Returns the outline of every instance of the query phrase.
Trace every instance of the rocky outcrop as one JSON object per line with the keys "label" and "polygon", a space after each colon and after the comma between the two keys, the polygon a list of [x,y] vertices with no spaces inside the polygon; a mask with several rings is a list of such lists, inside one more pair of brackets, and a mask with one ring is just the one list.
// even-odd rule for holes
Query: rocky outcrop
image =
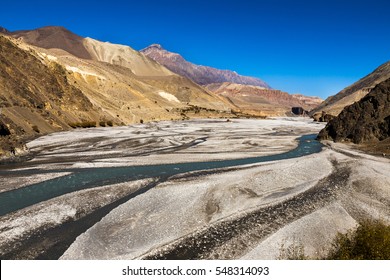
{"label": "rocky outcrop", "polygon": [[161,45],[154,44],[140,51],[142,53],[163,65],[173,72],[186,77],[201,85],[206,85],[214,83],[220,83],[227,82],[239,84],[250,85],[266,88],[270,88],[270,86],[260,79],[252,77],[242,76],[233,71],[227,70],[222,70],[210,67],[197,65],[187,61],[179,54],[170,52],[162,48]]}
{"label": "rocky outcrop", "polygon": [[313,116],[312,114],[312,117],[315,121],[320,122],[328,122],[332,120],[332,119],[336,117],[330,114],[327,114],[324,110],[323,112],[314,114]]}
{"label": "rocky outcrop", "polygon": [[348,141],[358,144],[376,141],[384,141],[390,137],[390,79],[387,80],[379,84],[367,95],[359,101],[345,108],[337,117],[330,121],[324,129],[319,133],[318,138],[322,140],[325,139],[330,139],[337,142],[342,141]]}

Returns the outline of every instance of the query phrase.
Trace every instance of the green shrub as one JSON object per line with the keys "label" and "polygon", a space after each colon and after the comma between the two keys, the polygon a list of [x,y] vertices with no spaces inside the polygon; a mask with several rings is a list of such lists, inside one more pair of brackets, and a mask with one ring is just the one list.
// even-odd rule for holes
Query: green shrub
{"label": "green shrub", "polygon": [[7,125],[4,124],[0,122],[0,136],[7,136],[11,134],[10,130],[8,129]]}
{"label": "green shrub", "polygon": [[68,123],[69,126],[73,128],[77,128],[78,126],[78,124],[76,123]]}
{"label": "green shrub", "polygon": [[69,123],[69,127],[70,126],[73,128],[87,128],[96,127],[96,122],[94,121],[82,121],[84,122]]}
{"label": "green shrub", "polygon": [[327,259],[335,259],[348,260],[352,259],[369,260],[390,260],[390,227],[379,221],[363,221],[355,231],[350,231],[345,234],[338,234],[332,245],[333,247]]}
{"label": "green shrub", "polygon": [[82,126],[83,128],[96,127],[96,122],[94,121],[84,121],[86,122],[82,122]]}
{"label": "green shrub", "polygon": [[99,124],[99,126],[104,127],[106,126],[106,123],[104,121],[100,121]]}
{"label": "green shrub", "polygon": [[108,121],[106,122],[107,126],[113,127],[111,126],[113,126],[113,122],[112,121]]}

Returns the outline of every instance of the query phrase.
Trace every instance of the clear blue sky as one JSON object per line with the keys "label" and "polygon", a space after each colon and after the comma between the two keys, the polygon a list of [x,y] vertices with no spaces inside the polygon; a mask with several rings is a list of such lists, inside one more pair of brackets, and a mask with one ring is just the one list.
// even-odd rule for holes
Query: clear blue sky
{"label": "clear blue sky", "polygon": [[189,61],[218,68],[234,70],[240,74],[258,77],[269,83],[272,87],[293,93],[302,93],[308,95],[316,95],[324,98],[337,92],[346,86],[369,73],[382,63],[390,60],[390,1],[380,0],[356,1],[332,0],[293,1],[281,0],[199,0],[195,1],[185,0],[145,0],[129,1],[122,0],[100,1],[49,1],[45,0],[27,1],[3,1],[0,10],[0,25],[12,31],[24,29],[32,29],[49,25],[58,25],[63,26],[80,35],[114,43],[125,44],[139,50],[153,43],[159,43],[168,50],[180,53]]}

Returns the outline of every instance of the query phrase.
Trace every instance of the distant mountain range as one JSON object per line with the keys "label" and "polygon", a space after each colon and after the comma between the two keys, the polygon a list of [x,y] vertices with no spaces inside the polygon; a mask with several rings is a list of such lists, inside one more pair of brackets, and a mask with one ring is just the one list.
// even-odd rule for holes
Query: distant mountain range
{"label": "distant mountain range", "polygon": [[[357,143],[373,141],[387,143],[389,131],[389,96],[390,62],[383,64],[370,74],[323,102],[320,98],[300,95],[294,95],[272,88],[265,82],[257,78],[242,76],[232,71],[197,65],[186,61],[181,55],[164,50],[160,45],[153,44],[139,52],[130,47],[81,37],[62,27],[51,26],[38,29],[12,32],[0,26],[0,156],[20,153],[26,139],[47,133],[79,127],[107,126],[128,124],[137,122],[206,117],[277,116],[291,115],[292,106],[311,111],[315,118],[323,116],[338,116],[321,134],[322,139],[334,139],[338,141],[353,141]],[[358,124],[351,120],[359,120]]]}
{"label": "distant mountain range", "polygon": [[307,110],[311,110],[320,104],[323,100],[317,97],[311,97],[300,95],[291,95],[285,92],[278,90],[274,90],[266,83],[258,78],[243,76],[229,70],[222,70],[206,66],[197,65],[187,61],[179,54],[167,51],[158,44],[151,45],[140,52],[159,63],[175,73],[186,77],[203,86],[209,90],[227,99],[236,109],[249,114],[260,116],[266,116],[285,115],[291,111],[291,107],[301,107]]}
{"label": "distant mountain range", "polygon": [[260,79],[252,77],[242,76],[233,71],[227,70],[222,70],[206,66],[197,65],[187,61],[179,54],[167,51],[158,44],[153,44],[148,47],[140,51],[142,53],[151,58],[172,71],[173,72],[186,77],[201,85],[206,85],[216,83],[222,83],[227,82],[245,85],[251,85],[266,88],[270,88],[270,86]]}
{"label": "distant mountain range", "polygon": [[230,113],[231,107],[227,102],[186,78],[175,74],[160,64],[127,46],[117,45],[80,37],[61,27],[47,27],[36,30],[4,33],[0,37],[0,129],[1,155],[20,154],[19,148],[26,139],[51,132],[71,129],[73,127],[109,126],[160,120],[181,119],[191,117],[235,117]]}
{"label": "distant mountain range", "polygon": [[[241,76],[234,72],[196,65],[186,62],[179,54],[172,54],[155,45],[138,52],[130,47],[81,37],[62,27],[51,26],[36,29],[12,32],[0,27],[0,140],[1,144],[0,155],[18,154],[23,142],[27,139],[55,131],[67,130],[74,127],[109,126],[151,121],[193,118],[218,117],[260,116],[282,116],[291,114],[291,106],[301,106],[311,110],[320,101],[316,98],[290,95],[277,90],[273,90],[264,82],[256,78]],[[152,55],[162,52],[167,62],[169,57],[176,58],[176,68],[173,59],[169,70],[161,61],[155,61]],[[171,69],[185,68],[186,75]]]}
{"label": "distant mountain range", "polygon": [[250,115],[265,116],[279,116],[284,115],[291,110],[292,107],[300,107],[306,110],[312,109],[320,104],[323,100],[317,97],[309,97],[297,94],[291,94],[278,90],[260,87],[259,86],[247,85],[226,82],[224,83],[215,83],[204,86],[209,90],[216,94],[225,98],[240,111]]}

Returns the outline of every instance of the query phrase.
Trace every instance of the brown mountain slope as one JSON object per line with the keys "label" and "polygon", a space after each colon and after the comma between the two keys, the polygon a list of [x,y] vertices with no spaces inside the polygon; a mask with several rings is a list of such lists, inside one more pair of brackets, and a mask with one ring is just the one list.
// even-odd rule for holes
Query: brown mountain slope
{"label": "brown mountain slope", "polygon": [[62,27],[56,26],[49,26],[31,30],[8,32],[9,35],[31,45],[46,49],[57,50],[55,54],[63,54],[58,50],[62,50],[79,58],[93,60],[118,65],[129,68],[134,74],[142,76],[160,76],[173,75],[173,73],[153,60],[127,46],[120,45],[103,42],[89,38],[83,38]]}
{"label": "brown mountain slope", "polygon": [[312,96],[307,96],[300,94],[292,94],[292,97],[295,99],[299,100],[299,101],[303,108],[310,111],[311,110],[319,106],[324,100],[318,97]]}
{"label": "brown mountain slope", "polygon": [[336,116],[347,106],[352,104],[357,101],[358,101],[371,91],[375,86],[381,82],[390,78],[390,61],[380,66],[371,73],[358,81],[352,85],[344,89],[335,95],[328,98],[319,106],[312,111],[310,115],[322,114],[322,112],[332,115]]}
{"label": "brown mountain slope", "polygon": [[181,110],[190,106],[198,106],[220,111],[226,111],[230,108],[215,95],[211,95],[206,91],[186,78],[175,75],[163,76],[136,76],[129,68],[90,60],[82,60],[75,57],[63,56],[56,56],[57,62],[64,66],[68,71],[68,76],[70,80],[74,81],[76,86],[86,95],[93,104],[104,109],[105,112],[118,119],[125,124],[138,122],[142,119],[144,121],[175,119],[182,118],[181,114]]}
{"label": "brown mountain slope", "polygon": [[[21,41],[5,36],[1,36],[0,93],[0,99],[1,119],[0,126],[3,154],[17,146],[27,138],[54,131],[70,129],[75,126],[94,126],[111,124],[126,124],[144,121],[178,119],[190,117],[229,116],[230,108],[225,101],[186,78],[175,75],[167,75],[168,71],[155,76],[136,76],[130,68],[103,62],[82,59],[57,49],[45,49],[28,45]],[[148,65],[138,64],[148,71]]]}
{"label": "brown mountain slope", "polygon": [[235,71],[223,70],[205,66],[196,65],[187,61],[179,54],[170,52],[162,48],[161,45],[154,44],[140,51],[142,53],[168,68],[173,72],[186,77],[201,85],[205,85],[215,83],[231,82],[231,83],[251,85],[257,86],[265,88],[271,88],[265,82],[257,78],[238,75]]}
{"label": "brown mountain slope", "polygon": [[[139,96],[130,102],[129,97],[134,95],[134,88],[143,88],[140,92],[152,100],[162,98],[160,93],[157,97],[150,94],[159,92],[159,88],[179,97],[179,103],[184,102],[194,106],[198,106],[218,110],[226,110],[229,105],[234,107],[237,111],[244,111],[248,114],[263,115],[283,115],[291,111],[291,107],[302,107],[307,110],[318,104],[318,99],[297,95],[293,98],[276,90],[271,94],[263,93],[267,100],[255,99],[256,94],[249,98],[235,93],[230,99],[222,98],[202,89],[194,83],[181,78],[163,66],[147,56],[159,55],[171,62],[179,69],[187,71],[184,75],[202,84],[206,82],[225,80],[232,80],[239,84],[255,84],[260,88],[269,87],[262,81],[255,78],[241,76],[231,71],[225,71],[207,67],[195,65],[184,60],[180,55],[169,52],[155,45],[143,50],[144,54],[136,51],[128,46],[113,44],[99,41],[89,38],[83,38],[61,27],[45,27],[30,31],[20,31],[9,33],[16,38],[42,48],[36,50],[47,58],[52,59],[64,66],[73,76],[78,87],[96,104],[104,108],[104,104],[116,103],[117,99],[110,100],[111,95],[120,95],[123,104],[109,105],[114,112],[118,108],[131,108],[139,101]],[[127,113],[121,111],[121,114],[111,113],[113,117],[118,115],[125,123],[129,121],[133,122],[143,113],[139,112],[130,119]],[[102,86],[102,81],[89,83],[96,77],[107,75],[111,78],[105,79],[105,84],[111,84],[111,88]],[[147,119],[160,118],[164,109],[160,107],[155,110],[157,117],[152,117],[152,113],[144,110],[144,114],[150,115]],[[120,66],[114,69],[112,65],[123,66],[131,71],[120,70],[122,75],[112,74],[120,69]],[[132,89],[126,90],[126,86],[121,86],[119,90],[116,85],[121,83],[131,85]],[[172,102],[173,98],[165,96],[165,100]],[[119,78],[120,82],[114,84],[110,82]],[[185,88],[192,88],[194,92],[190,92]],[[187,75],[189,71],[196,76]],[[104,71],[99,76],[95,73]],[[148,102],[148,106],[154,106]],[[68,55],[73,52],[74,56]],[[177,86],[177,82],[182,86]],[[131,111],[140,111],[136,109]]]}
{"label": "brown mountain slope", "polygon": [[322,101],[320,98],[314,97],[308,97],[301,95],[291,95],[285,92],[279,90],[267,89],[260,87],[248,85],[243,85],[231,83],[224,83],[211,84],[206,86],[207,89],[227,99],[230,103],[234,105],[236,109],[244,113],[263,116],[282,116],[291,114],[292,107],[301,107],[305,110],[309,110],[319,105]]}
{"label": "brown mountain slope", "polygon": [[[119,118],[124,123],[137,121],[144,116],[146,120],[158,118],[159,115],[163,115],[163,119],[167,118],[167,110],[174,108],[182,108],[189,105],[193,105],[222,111],[230,108],[220,98],[208,92],[188,79],[180,77],[153,60],[127,46],[102,42],[89,38],[83,38],[61,27],[44,27],[36,30],[11,32],[11,35],[39,47],[35,49],[42,59],[59,63],[67,70],[69,79],[74,79],[74,85],[80,89],[92,101],[98,106],[103,108],[113,116]],[[131,108],[136,106],[134,112],[123,112],[119,114],[106,110],[105,105],[109,104],[110,110],[116,111],[120,108]],[[137,104],[138,100],[150,100],[144,104]],[[84,50],[90,59],[85,59]],[[159,100],[163,106],[156,106]],[[145,106],[150,106],[150,110],[146,110]],[[170,92],[163,92],[169,88]],[[137,107],[145,107],[141,110]],[[68,54],[73,52],[74,56]]]}
{"label": "brown mountain slope", "polygon": [[70,128],[69,124],[78,122],[91,121],[97,118],[98,114],[94,110],[93,106],[80,90],[69,83],[65,69],[60,65],[54,62],[43,64],[31,51],[27,51],[19,47],[9,39],[0,35],[0,106],[1,110],[0,121],[3,127],[6,127],[10,131],[10,135],[2,137],[2,148],[6,150],[10,142],[14,141],[19,142],[25,137],[39,133],[44,133],[66,129]]}
{"label": "brown mountain slope", "polygon": [[327,125],[319,134],[318,139],[331,139],[335,141],[343,141],[352,142],[358,144],[368,144],[372,150],[380,146],[382,149],[386,147],[386,152],[390,153],[390,79],[388,79],[375,86],[375,87],[372,91],[359,101],[343,109],[343,110],[337,117],[330,121]]}
{"label": "brown mountain slope", "polygon": [[40,28],[33,30],[28,30],[12,32],[11,35],[15,38],[19,38],[28,44],[36,46],[47,49],[61,49],[80,58],[88,59],[92,58],[88,51],[83,44],[84,38],[77,35],[62,27],[56,26],[48,26],[46,27]]}

